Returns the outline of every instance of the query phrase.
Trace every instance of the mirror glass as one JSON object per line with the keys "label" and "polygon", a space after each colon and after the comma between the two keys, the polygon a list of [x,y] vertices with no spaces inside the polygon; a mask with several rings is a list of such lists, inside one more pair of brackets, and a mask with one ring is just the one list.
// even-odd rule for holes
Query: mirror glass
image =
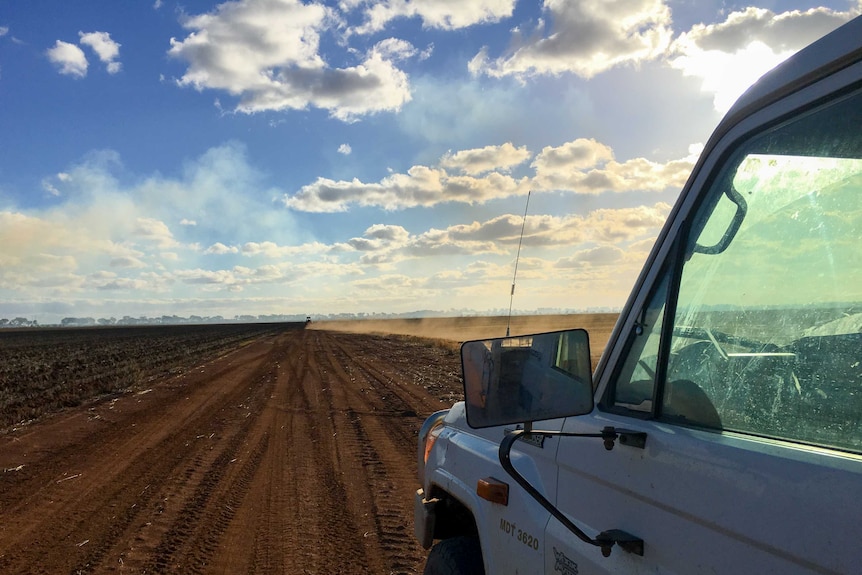
{"label": "mirror glass", "polygon": [[570,330],[540,334],[465,342],[461,348],[462,368],[468,424],[474,429],[514,423],[520,423],[586,414],[593,409],[593,399],[588,335],[585,330]]}

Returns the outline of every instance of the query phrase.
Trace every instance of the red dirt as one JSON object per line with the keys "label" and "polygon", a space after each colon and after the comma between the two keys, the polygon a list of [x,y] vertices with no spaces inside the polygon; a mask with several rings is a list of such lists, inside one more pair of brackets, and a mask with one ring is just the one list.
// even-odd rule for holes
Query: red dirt
{"label": "red dirt", "polygon": [[66,411],[0,435],[0,573],[306,573],[384,574],[420,572],[425,553],[412,536],[412,495],[417,487],[415,435],[424,417],[460,398],[458,354],[414,340],[312,330],[292,330],[267,336],[185,374],[152,382],[150,389]]}

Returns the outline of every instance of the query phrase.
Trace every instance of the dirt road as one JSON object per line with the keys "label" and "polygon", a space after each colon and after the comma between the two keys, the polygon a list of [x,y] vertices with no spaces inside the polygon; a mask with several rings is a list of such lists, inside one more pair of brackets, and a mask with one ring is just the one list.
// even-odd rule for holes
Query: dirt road
{"label": "dirt road", "polygon": [[153,382],[147,389],[73,410],[0,435],[0,573],[308,573],[383,574],[420,572],[424,553],[412,537],[412,495],[418,485],[415,473],[415,435],[425,415],[449,405],[460,393],[458,354],[405,339],[298,329],[259,339],[226,356],[180,376]]}

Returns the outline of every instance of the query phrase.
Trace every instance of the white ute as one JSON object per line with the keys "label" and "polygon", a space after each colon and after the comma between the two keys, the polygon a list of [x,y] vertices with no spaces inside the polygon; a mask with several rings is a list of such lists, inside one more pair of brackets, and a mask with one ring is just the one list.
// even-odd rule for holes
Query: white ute
{"label": "white ute", "polygon": [[418,456],[420,487],[415,498],[415,535],[430,552],[425,574],[592,574],[596,573],[745,574],[862,573],[862,16],[807,47],[761,79],[734,106],[712,136],[662,230],[626,304],[597,368],[591,370],[587,332],[577,330],[465,343],[461,348],[466,400],[430,417],[420,430]]}

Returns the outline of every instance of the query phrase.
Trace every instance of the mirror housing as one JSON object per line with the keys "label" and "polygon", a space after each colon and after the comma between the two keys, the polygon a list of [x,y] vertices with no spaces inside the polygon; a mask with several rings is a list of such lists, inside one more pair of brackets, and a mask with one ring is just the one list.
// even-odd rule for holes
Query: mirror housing
{"label": "mirror housing", "polygon": [[585,330],[568,330],[547,333],[464,342],[461,347],[462,372],[464,380],[467,421],[472,429],[582,415],[593,411],[592,373],[588,335]]}

